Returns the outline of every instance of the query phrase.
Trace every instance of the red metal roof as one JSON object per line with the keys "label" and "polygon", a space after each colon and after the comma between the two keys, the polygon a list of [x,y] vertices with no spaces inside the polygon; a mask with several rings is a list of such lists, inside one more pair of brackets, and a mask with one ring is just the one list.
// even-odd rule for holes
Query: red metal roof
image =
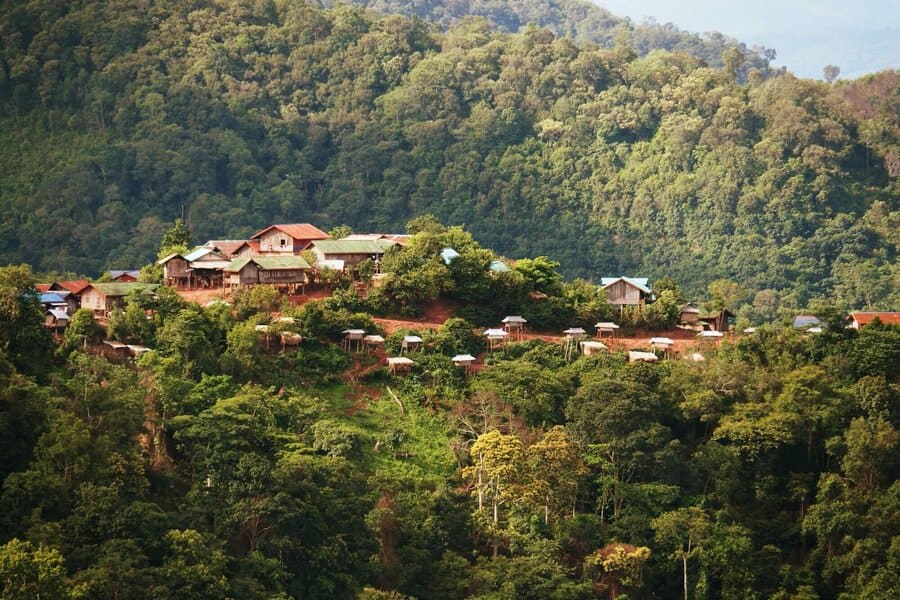
{"label": "red metal roof", "polygon": [[313,225],[308,223],[301,223],[297,224],[284,224],[272,225],[251,236],[251,239],[256,239],[260,237],[265,233],[273,229],[277,229],[281,231],[295,239],[302,240],[307,240],[328,239],[330,236]]}
{"label": "red metal roof", "polygon": [[52,284],[35,284],[35,288],[38,292],[45,293],[49,291]]}
{"label": "red metal roof", "polygon": [[883,324],[900,324],[900,312],[851,312],[849,316],[861,326],[869,324],[877,317]]}
{"label": "red metal roof", "polygon": [[86,288],[89,284],[88,280],[81,279],[79,280],[74,280],[58,281],[55,282],[73,294],[77,295]]}

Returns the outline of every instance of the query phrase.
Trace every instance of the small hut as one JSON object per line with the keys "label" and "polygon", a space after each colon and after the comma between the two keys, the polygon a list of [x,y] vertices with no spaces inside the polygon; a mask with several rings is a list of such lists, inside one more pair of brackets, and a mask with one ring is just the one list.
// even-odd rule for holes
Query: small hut
{"label": "small hut", "polygon": [[415,351],[420,349],[424,340],[420,336],[412,335],[408,335],[403,337],[401,344],[401,353],[404,351]]}
{"label": "small hut", "polygon": [[601,339],[607,336],[611,338],[616,338],[618,333],[619,326],[612,322],[598,322],[595,326],[597,337]]}
{"label": "small hut", "polygon": [[489,349],[491,351],[500,346],[504,343],[509,334],[508,332],[503,329],[492,328],[484,331],[483,335],[487,337]]}
{"label": "small hut", "polygon": [[103,340],[103,345],[107,347],[105,353],[108,358],[122,358],[128,355],[128,344],[110,340]]}
{"label": "small hut", "polygon": [[342,348],[348,351],[354,346],[358,352],[361,348],[365,335],[365,330],[361,329],[347,329],[343,331]]}
{"label": "small hut", "polygon": [[395,375],[399,373],[404,373],[409,372],[416,363],[407,357],[389,357],[387,360],[387,364],[392,374]]}
{"label": "small hut", "polygon": [[385,343],[385,338],[380,335],[374,334],[364,336],[363,341],[367,349],[365,350],[374,352],[375,349],[379,347],[383,347]]}
{"label": "small hut", "polygon": [[586,337],[586,331],[580,327],[573,327],[562,331],[565,335],[564,342],[564,352],[566,360],[569,360],[574,353],[580,341]]}
{"label": "small hut", "polygon": [[608,350],[607,346],[601,342],[597,341],[586,341],[580,341],[581,351],[584,356],[588,356],[602,352]]}
{"label": "small hut", "polygon": [[715,331],[705,330],[698,333],[697,336],[698,339],[703,342],[709,342],[713,343],[717,345],[720,341],[724,335],[721,331]]}
{"label": "small hut", "polygon": [[146,353],[151,351],[151,348],[145,346],[139,345],[128,345],[127,347],[130,355],[134,357],[139,357]]}
{"label": "small hut", "polygon": [[455,366],[460,368],[464,368],[464,371],[467,376],[470,375],[476,358],[469,354],[460,354],[455,356],[451,359]]}
{"label": "small hut", "polygon": [[668,357],[674,345],[674,341],[667,337],[652,337],[649,341],[649,345],[652,350],[662,350],[667,358]]}
{"label": "small hut", "polygon": [[68,313],[64,310],[56,308],[52,308],[47,311],[45,318],[45,327],[57,331],[63,329],[68,326],[70,319]]}
{"label": "small hut", "polygon": [[281,331],[279,334],[282,346],[282,351],[286,350],[287,347],[297,347],[302,341],[302,337],[300,334],[288,331]]}
{"label": "small hut", "polygon": [[628,362],[644,362],[655,363],[659,361],[658,356],[654,353],[650,352],[632,351],[628,351]]}
{"label": "small hut", "polygon": [[513,335],[520,340],[524,331],[527,320],[519,315],[512,315],[510,316],[506,316],[502,321],[504,330]]}

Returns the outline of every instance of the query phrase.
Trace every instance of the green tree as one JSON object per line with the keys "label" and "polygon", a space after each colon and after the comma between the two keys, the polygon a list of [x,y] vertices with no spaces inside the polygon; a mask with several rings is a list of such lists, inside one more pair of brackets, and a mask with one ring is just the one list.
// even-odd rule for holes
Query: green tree
{"label": "green tree", "polygon": [[63,556],[57,549],[41,546],[35,547],[29,542],[14,538],[0,548],[0,598],[7,600],[26,598],[69,598],[71,591],[65,581],[66,570]]}

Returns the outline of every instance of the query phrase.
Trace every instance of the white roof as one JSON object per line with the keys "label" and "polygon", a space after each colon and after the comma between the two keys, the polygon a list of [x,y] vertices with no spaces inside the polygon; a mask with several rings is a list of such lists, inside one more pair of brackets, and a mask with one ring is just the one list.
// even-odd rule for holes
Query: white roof
{"label": "white roof", "polygon": [[628,351],[628,358],[629,362],[641,361],[648,362],[658,362],[658,357],[654,353],[635,351]]}
{"label": "white roof", "polygon": [[190,269],[223,270],[232,262],[227,260],[210,260],[208,261],[195,261],[190,263]]}
{"label": "white roof", "polygon": [[342,333],[349,335],[358,335],[360,336],[365,335],[365,330],[363,329],[347,329],[342,331]]}
{"label": "white roof", "polygon": [[373,334],[371,335],[367,335],[363,338],[365,342],[373,344],[380,343],[385,343],[385,338],[380,335]]}
{"label": "white roof", "polygon": [[424,340],[419,336],[413,335],[406,335],[408,336],[404,336],[403,341],[409,343],[420,343]]}
{"label": "white roof", "polygon": [[582,348],[599,349],[604,350],[609,348],[601,342],[597,341],[581,341],[580,344]]}
{"label": "white roof", "polygon": [[128,349],[130,350],[133,355],[139,355],[151,351],[151,348],[145,346],[137,345],[127,345]]}
{"label": "white roof", "polygon": [[490,337],[504,337],[508,336],[508,332],[502,329],[491,328],[484,331],[483,335]]}
{"label": "white roof", "polygon": [[713,338],[718,338],[723,337],[723,333],[719,331],[702,331],[697,334],[699,338],[700,337]]}
{"label": "white roof", "polygon": [[406,357],[391,357],[386,359],[389,366],[414,365],[416,363],[410,359]]}
{"label": "white roof", "polygon": [[756,332],[756,327],[748,327],[743,330],[743,333],[751,334]]}
{"label": "white roof", "polygon": [[823,329],[817,325],[806,330],[810,333],[818,334],[816,333],[822,333]]}
{"label": "white roof", "polygon": [[65,310],[55,309],[51,309],[47,312],[58,320],[69,320],[70,318],[68,314]]}
{"label": "white roof", "polygon": [[263,332],[267,333],[269,329],[269,326],[264,324],[260,324],[262,325],[257,325],[254,327],[255,331],[259,332]]}
{"label": "white roof", "polygon": [[476,358],[469,354],[460,354],[453,357],[452,360],[454,363],[463,362],[472,362],[476,360]]}
{"label": "white roof", "polygon": [[700,353],[694,352],[695,353],[690,353],[684,356],[685,360],[690,360],[694,362],[700,362],[705,361],[705,357]]}
{"label": "white roof", "polygon": [[104,340],[103,343],[115,349],[121,349],[126,348],[129,346],[126,344],[109,340]]}
{"label": "white roof", "polygon": [[654,337],[649,340],[649,345],[669,345],[669,346],[674,344],[673,340],[667,337]]}
{"label": "white roof", "polygon": [[598,322],[595,326],[596,329],[617,329],[620,327],[616,324],[611,322]]}
{"label": "white roof", "polygon": [[505,323],[527,323],[527,320],[521,316],[517,315],[513,315],[511,316],[507,316],[500,322]]}
{"label": "white roof", "polygon": [[586,334],[586,332],[583,328],[579,327],[575,327],[564,330],[563,333],[569,335],[581,335]]}

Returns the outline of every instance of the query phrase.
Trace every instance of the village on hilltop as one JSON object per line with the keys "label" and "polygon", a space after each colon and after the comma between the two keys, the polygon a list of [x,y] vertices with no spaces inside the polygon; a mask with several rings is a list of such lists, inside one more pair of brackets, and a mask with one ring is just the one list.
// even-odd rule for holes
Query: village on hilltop
{"label": "village on hilltop", "polygon": [[[285,296],[304,296],[309,285],[319,282],[322,275],[331,272],[359,280],[360,265],[368,261],[372,274],[368,284],[376,288],[382,279],[382,258],[390,249],[404,247],[412,236],[405,234],[350,234],[336,239],[310,223],[269,225],[246,240],[210,240],[186,252],[175,252],[161,258],[156,263],[162,270],[162,284],[139,281],[140,272],[135,270],[110,270],[101,281],[64,280],[36,285],[46,315],[45,326],[58,333],[65,329],[75,311],[81,308],[90,310],[95,320],[105,323],[114,311],[123,309],[128,294],[136,293],[153,295],[160,285],[172,288],[187,298],[200,291],[228,293],[258,285],[269,285]],[[681,307],[678,337],[716,344],[733,329],[735,315],[728,308],[706,314],[689,301]],[[601,277],[600,285],[609,303],[618,310],[654,302],[655,295],[646,277]],[[602,321],[595,324],[595,339],[591,340],[583,327],[572,327],[553,335],[562,341],[567,355],[577,352],[587,355],[610,349],[600,340],[617,340],[620,326],[612,321]],[[491,351],[511,340],[523,340],[528,321],[519,315],[508,315],[499,326],[482,332]],[[669,357],[685,344],[666,336],[656,336],[642,342],[649,351],[629,350],[628,360],[655,362],[661,357]],[[858,329],[876,319],[887,324],[900,324],[900,312],[850,312],[847,327]],[[342,332],[344,349],[383,345],[383,336],[353,329]],[[797,315],[792,326],[810,333],[821,333],[822,323],[813,315]],[[406,357],[391,357],[385,361],[394,374],[409,369],[414,363]],[[510,272],[510,263],[494,259],[487,268],[494,274]],[[477,358],[460,354],[453,359],[454,364],[469,370]],[[460,255],[454,248],[444,247],[439,256],[448,265]],[[130,349],[133,356],[150,349],[108,341],[114,349]],[[403,339],[403,350],[415,350],[422,340],[415,335]],[[299,344],[299,335],[289,333],[282,346]],[[268,342],[268,326],[260,325],[258,329]],[[686,358],[704,360],[700,353],[687,353]],[[750,327],[741,332],[752,335],[756,328]]]}

